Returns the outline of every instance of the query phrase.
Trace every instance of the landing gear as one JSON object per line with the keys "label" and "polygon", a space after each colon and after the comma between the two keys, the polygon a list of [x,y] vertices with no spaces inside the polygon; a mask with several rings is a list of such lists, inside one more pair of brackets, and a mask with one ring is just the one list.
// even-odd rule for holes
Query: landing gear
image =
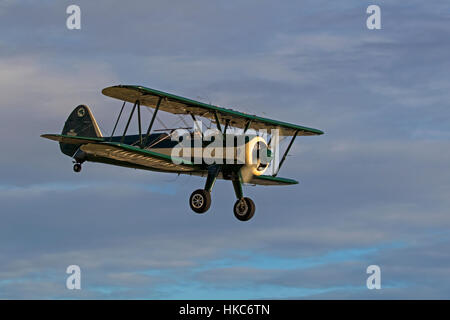
{"label": "landing gear", "polygon": [[[208,175],[204,189],[198,189],[191,194],[189,201],[190,206],[193,211],[200,214],[205,213],[210,208],[211,202],[211,192],[221,168],[218,166],[211,166],[208,170]],[[237,200],[233,209],[235,217],[241,221],[248,221],[254,216],[255,210],[255,204],[251,199],[243,196],[242,185],[242,179],[237,175],[231,177]]]}
{"label": "landing gear", "polygon": [[237,200],[233,208],[235,217],[241,221],[246,221],[250,220],[253,216],[255,212],[255,205],[253,201],[249,198],[245,197],[244,198]]}
{"label": "landing gear", "polygon": [[198,189],[191,194],[189,202],[191,209],[195,212],[201,214],[206,212],[209,208],[211,204],[211,196],[209,191],[202,189]]}
{"label": "landing gear", "polygon": [[72,160],[74,164],[73,167],[74,172],[75,172],[79,173],[82,169],[82,163],[86,161],[86,155],[79,147],[78,149],[73,156],[73,160]]}
{"label": "landing gear", "polygon": [[240,179],[236,178],[232,180],[234,189],[237,199],[238,199],[235,204],[233,210],[236,218],[241,221],[247,221],[251,219],[254,215],[256,207],[253,201],[249,198],[243,196],[242,183]]}
{"label": "landing gear", "polygon": [[220,171],[220,166],[213,165],[208,168],[208,174],[204,189],[199,189],[193,192],[190,197],[189,203],[192,210],[197,213],[201,214],[206,212],[210,208],[211,202],[211,192],[212,190],[218,175]]}
{"label": "landing gear", "polygon": [[77,173],[81,171],[82,170],[82,166],[81,163],[75,163],[73,167],[74,172],[78,172]]}

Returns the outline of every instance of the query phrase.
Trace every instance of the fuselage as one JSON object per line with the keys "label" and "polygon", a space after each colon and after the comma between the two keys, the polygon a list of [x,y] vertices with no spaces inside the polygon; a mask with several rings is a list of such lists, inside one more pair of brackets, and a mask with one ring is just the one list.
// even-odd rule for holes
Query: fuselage
{"label": "fuselage", "polygon": [[[181,158],[187,161],[200,165],[206,169],[211,165],[221,165],[223,173],[222,178],[226,179],[231,174],[238,171],[245,166],[255,175],[262,175],[267,168],[271,160],[265,160],[270,152],[264,139],[255,135],[242,135],[230,134],[215,136],[203,137],[202,135],[191,133],[181,139],[167,133],[155,133],[148,136],[142,135],[129,135],[123,136],[103,137],[104,141],[128,145],[172,157],[177,158]],[[129,163],[118,161],[112,158],[79,152],[74,155],[64,152],[69,156],[73,157],[79,161],[88,161],[130,167]],[[204,169],[199,172],[191,172],[189,174],[204,175]],[[153,170],[152,168],[139,167],[140,169]],[[136,168],[136,163],[132,167]],[[263,145],[264,153],[261,148]],[[266,158],[262,156],[263,152]]]}

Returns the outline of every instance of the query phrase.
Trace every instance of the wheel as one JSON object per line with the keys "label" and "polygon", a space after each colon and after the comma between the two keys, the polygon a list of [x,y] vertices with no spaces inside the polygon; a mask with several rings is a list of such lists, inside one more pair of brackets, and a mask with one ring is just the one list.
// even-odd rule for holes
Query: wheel
{"label": "wheel", "polygon": [[81,164],[79,163],[75,163],[73,167],[73,170],[76,172],[80,172],[82,168]]}
{"label": "wheel", "polygon": [[250,220],[253,216],[256,208],[254,203],[250,198],[244,197],[243,199],[237,200],[234,206],[234,213],[235,217],[241,221],[246,221]]}
{"label": "wheel", "polygon": [[206,212],[209,208],[211,204],[211,197],[210,192],[207,191],[203,189],[198,189],[191,194],[189,202],[191,209],[195,212],[200,214]]}

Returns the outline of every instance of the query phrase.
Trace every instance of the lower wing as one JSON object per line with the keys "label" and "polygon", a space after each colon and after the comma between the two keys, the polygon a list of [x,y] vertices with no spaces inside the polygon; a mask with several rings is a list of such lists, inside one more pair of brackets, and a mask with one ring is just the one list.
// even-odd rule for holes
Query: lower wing
{"label": "lower wing", "polygon": [[[179,158],[132,146],[115,142],[107,142],[104,138],[84,137],[54,134],[45,134],[40,137],[42,137],[63,143],[81,145],[80,149],[87,154],[90,161],[107,162],[106,160],[116,161],[124,165],[131,167],[141,167],[162,171],[183,173],[204,171],[199,166]],[[262,175],[258,176],[254,175],[248,183],[258,185],[287,185],[298,184],[298,181],[292,179]]]}
{"label": "lower wing", "polygon": [[287,185],[298,184],[298,181],[291,179],[279,177],[275,177],[267,175],[263,175],[257,176],[255,174],[249,182],[249,184],[264,185]]}

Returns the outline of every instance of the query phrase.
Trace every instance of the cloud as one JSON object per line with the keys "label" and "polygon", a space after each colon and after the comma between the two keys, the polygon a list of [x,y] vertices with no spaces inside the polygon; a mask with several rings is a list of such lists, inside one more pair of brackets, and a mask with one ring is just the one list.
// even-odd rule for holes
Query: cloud
{"label": "cloud", "polygon": [[[379,33],[365,30],[365,6],[357,1],[339,5],[321,1],[287,1],[282,7],[269,2],[246,1],[237,9],[230,3],[199,2],[198,7],[183,3],[143,2],[125,6],[119,0],[107,5],[82,1],[82,31],[73,33],[65,28],[65,3],[9,3],[1,8],[0,100],[1,123],[0,200],[2,204],[0,232],[0,298],[312,298],[448,298],[448,239],[444,236],[450,229],[448,191],[448,82],[446,53],[449,45],[444,2],[428,5],[418,2],[382,2],[383,28]],[[204,179],[147,172],[86,162],[80,175],[72,172],[71,159],[61,154],[56,143],[39,138],[40,133],[58,133],[71,110],[81,102],[91,106],[103,132],[108,133],[121,103],[101,96],[101,88],[118,83],[136,83],[252,113],[325,130],[325,136],[298,138],[279,175],[299,179],[301,184],[287,188],[245,187],[244,192],[256,201],[256,217],[247,223],[240,223],[232,215],[234,196],[230,181],[219,181],[214,188],[212,208],[205,216],[190,212],[187,201],[192,190],[203,187]],[[81,292],[65,289],[66,266],[80,264],[83,276]],[[382,267],[382,291],[366,290],[367,265],[378,264]]]}

